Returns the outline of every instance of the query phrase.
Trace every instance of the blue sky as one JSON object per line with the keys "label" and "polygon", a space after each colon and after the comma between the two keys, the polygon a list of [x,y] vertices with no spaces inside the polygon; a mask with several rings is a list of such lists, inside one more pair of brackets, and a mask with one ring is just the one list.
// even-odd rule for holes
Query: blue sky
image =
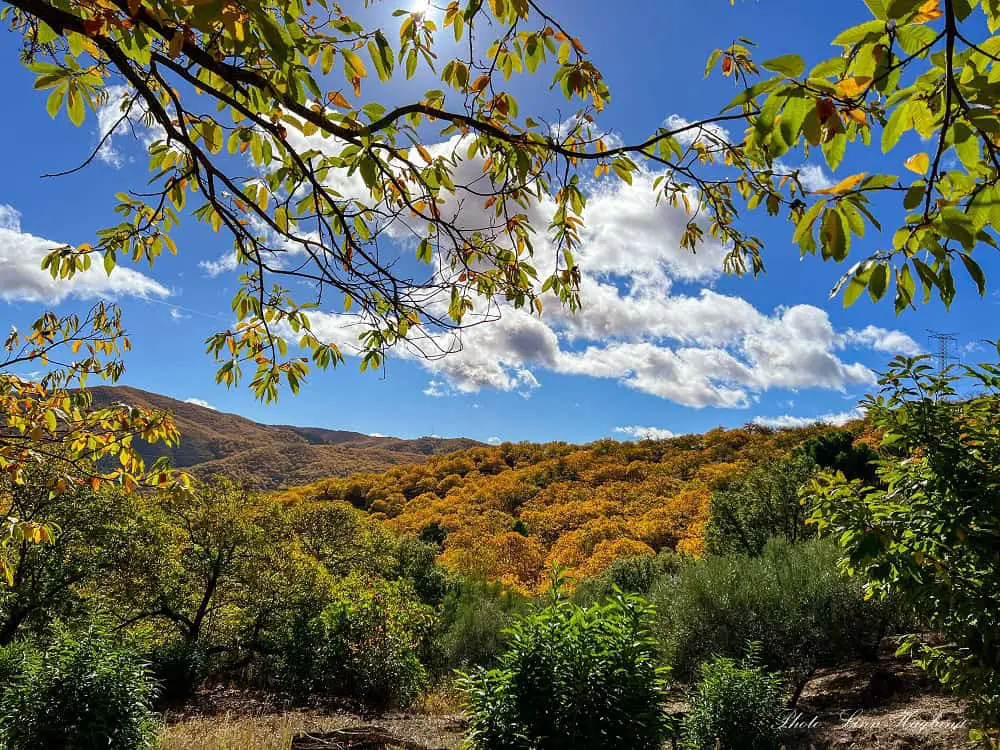
{"label": "blue sky", "polygon": [[[47,306],[67,313],[99,295],[120,301],[135,345],[123,383],[184,399],[194,399],[265,422],[310,425],[408,437],[431,434],[489,439],[586,441],[608,436],[626,438],[650,428],[679,434],[759,420],[780,423],[851,412],[876,371],[897,351],[927,347],[927,328],[958,332],[961,349],[996,335],[997,295],[979,298],[967,282],[950,312],[934,302],[896,318],[889,304],[873,305],[865,298],[847,311],[827,294],[845,268],[810,257],[801,261],[787,222],[747,213],[746,224],[766,240],[767,275],[756,279],[721,276],[711,247],[693,259],[676,245],[677,218],[634,190],[595,184],[582,263],[592,269],[581,318],[528,321],[512,316],[493,334],[470,337],[462,354],[433,367],[411,359],[391,359],[383,373],[359,373],[356,358],[334,371],[314,374],[298,396],[285,395],[277,405],[259,405],[247,390],[214,385],[214,363],[203,353],[205,336],[228,325],[234,274],[211,275],[204,265],[225,258],[230,243],[188,219],[175,235],[181,253],[149,267],[118,271],[110,279],[83,280],[71,288],[47,285],[29,268],[40,246],[91,241],[95,230],[112,222],[113,193],[144,184],[145,170],[141,143],[117,135],[105,157],[76,175],[45,179],[40,175],[76,166],[99,141],[99,125],[92,116],[80,129],[44,112],[44,95],[32,90],[32,76],[17,64],[17,37],[0,31],[0,57],[8,115],[0,120],[0,139],[7,144],[0,194],[0,323],[22,325]],[[758,60],[794,50],[814,63],[832,54],[828,39],[866,12],[861,0],[844,0],[831,15],[828,4],[764,0],[731,5],[725,0],[608,3],[597,0],[554,0],[545,4],[579,36],[609,81],[614,99],[600,123],[628,140],[641,139],[669,117],[694,119],[716,113],[733,95],[731,81],[702,76],[709,51],[744,35],[759,43]],[[555,122],[571,110],[536,81],[521,92],[521,113],[536,112]],[[869,170],[903,171],[874,151],[851,154],[835,175],[813,173],[818,182]],[[389,102],[407,97],[407,86],[396,84],[387,92],[371,88],[373,98]],[[982,260],[995,291],[996,259]],[[877,238],[855,244],[855,260]],[[416,82],[416,92],[430,87],[430,79]]]}

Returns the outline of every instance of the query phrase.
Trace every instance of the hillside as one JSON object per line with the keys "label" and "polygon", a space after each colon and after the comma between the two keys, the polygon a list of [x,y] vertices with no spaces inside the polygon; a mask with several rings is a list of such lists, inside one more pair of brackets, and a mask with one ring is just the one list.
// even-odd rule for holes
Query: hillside
{"label": "hillside", "polygon": [[96,406],[117,402],[171,412],[182,436],[181,443],[171,448],[158,445],[139,444],[139,451],[148,462],[166,453],[174,465],[202,477],[222,472],[258,489],[275,489],[358,472],[380,472],[393,465],[422,463],[430,456],[481,445],[475,441],[463,438],[451,439],[424,437],[411,440],[387,437],[374,437],[361,433],[312,427],[261,424],[246,418],[126,386],[91,388]]}
{"label": "hillside", "polygon": [[562,443],[483,446],[444,456],[434,456],[421,465],[393,467],[383,473],[334,478],[282,493],[287,501],[315,499],[343,500],[370,511],[396,531],[418,535],[442,544],[441,563],[457,572],[499,580],[526,591],[538,590],[552,566],[563,565],[580,579],[599,574],[616,558],[670,551],[700,554],[712,493],[736,482],[763,462],[784,457],[806,440],[831,430],[826,426],[773,430],[752,426],[677,437],[668,440],[627,443],[605,440],[581,446]]}

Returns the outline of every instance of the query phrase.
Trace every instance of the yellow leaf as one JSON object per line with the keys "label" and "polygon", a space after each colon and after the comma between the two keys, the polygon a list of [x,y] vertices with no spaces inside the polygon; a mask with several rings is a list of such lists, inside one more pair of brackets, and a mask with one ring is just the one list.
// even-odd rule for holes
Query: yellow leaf
{"label": "yellow leaf", "polygon": [[919,11],[914,18],[914,23],[924,23],[935,20],[942,17],[943,13],[940,6],[940,0],[928,0],[920,6]]}
{"label": "yellow leaf", "polygon": [[862,172],[846,178],[836,185],[830,188],[814,191],[816,194],[837,195],[849,192],[864,180],[868,172]]}
{"label": "yellow leaf", "polygon": [[351,50],[345,49],[341,49],[342,53],[344,57],[350,79],[357,79],[367,77],[368,74],[362,59],[359,55]]}
{"label": "yellow leaf", "polygon": [[347,99],[343,96],[341,92],[337,91],[338,92],[332,92],[327,95],[328,101],[332,104],[341,108],[347,109],[351,109],[351,106]]}
{"label": "yellow leaf", "polygon": [[417,149],[421,156],[429,165],[433,160],[428,150],[420,144],[415,144]]}
{"label": "yellow leaf", "polygon": [[930,165],[930,160],[928,154],[922,152],[912,155],[905,163],[904,166],[911,171],[917,174],[922,175],[926,174]]}
{"label": "yellow leaf", "polygon": [[837,83],[835,87],[838,95],[844,98],[854,98],[865,93],[868,89],[872,79],[869,77],[848,77]]}
{"label": "yellow leaf", "polygon": [[859,125],[867,125],[867,117],[865,111],[861,109],[855,108],[846,112],[847,117]]}

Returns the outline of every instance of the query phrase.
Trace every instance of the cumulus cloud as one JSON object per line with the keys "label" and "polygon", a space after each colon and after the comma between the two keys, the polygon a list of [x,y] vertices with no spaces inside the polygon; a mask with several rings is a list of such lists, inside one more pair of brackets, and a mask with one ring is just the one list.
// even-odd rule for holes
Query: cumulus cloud
{"label": "cumulus cloud", "polygon": [[621,426],[613,428],[615,433],[626,435],[635,440],[664,440],[675,436],[675,433],[666,429],[655,427],[633,425],[631,426]]}
{"label": "cumulus cloud", "polygon": [[502,444],[502,438],[494,436],[492,437],[488,437],[486,441],[488,445],[494,445],[494,446]]}
{"label": "cumulus cloud", "polygon": [[[739,296],[724,294],[710,288],[720,275],[727,248],[710,240],[693,252],[680,248],[680,239],[691,217],[682,210],[656,201],[653,183],[662,173],[640,169],[630,185],[614,179],[587,182],[588,199],[580,246],[573,252],[583,274],[581,282],[582,309],[571,315],[551,294],[542,297],[545,314],[540,318],[495,299],[490,313],[500,313],[499,320],[454,333],[424,331],[393,354],[419,363],[431,374],[424,393],[432,398],[492,389],[529,395],[542,385],[545,372],[611,380],[629,388],[692,407],[747,408],[766,390],[817,388],[846,392],[849,386],[873,383],[875,374],[864,364],[845,355],[847,348],[881,350],[887,340],[903,341],[907,336],[898,331],[847,333],[836,330],[825,310],[809,305],[761,309]],[[460,227],[502,237],[493,209],[483,208],[483,198],[461,189],[438,206],[440,213]],[[310,315],[314,332],[322,339],[338,345],[345,354],[358,354],[358,319],[346,314],[317,312]],[[481,160],[468,159],[461,136],[428,147],[432,155],[447,154],[456,161],[454,181],[458,186],[483,180]],[[557,251],[541,230],[534,238],[535,263],[542,278],[551,272]],[[360,176],[331,172],[329,182],[344,197],[366,195]],[[533,226],[547,227],[555,207],[545,197],[524,207]],[[379,229],[405,246],[417,229],[396,216]],[[330,148],[330,139],[293,133],[288,137],[301,139],[300,148]],[[705,129],[704,137],[729,139],[724,128]],[[667,119],[666,127],[684,128],[686,121],[675,116]],[[427,359],[420,352],[450,351],[449,356]],[[431,302],[431,308],[441,310],[439,300]]]}
{"label": "cumulus cloud", "polygon": [[72,279],[55,280],[40,264],[47,253],[67,243],[45,239],[22,231],[19,212],[11,206],[0,204],[0,268],[4,268],[0,280],[0,299],[7,301],[20,301],[56,304],[70,297],[85,299],[104,297],[132,296],[143,298],[170,296],[170,290],[151,278],[128,268],[116,267],[109,276],[98,261],[87,271],[78,272]]}
{"label": "cumulus cloud", "polygon": [[197,398],[188,398],[183,400],[186,403],[194,405],[215,411],[217,411],[217,408],[205,400]]}
{"label": "cumulus cloud", "polygon": [[859,331],[850,328],[843,336],[845,344],[865,347],[878,351],[896,355],[915,356],[923,352],[923,348],[910,336],[898,330],[890,330],[870,325]]}
{"label": "cumulus cloud", "polygon": [[788,428],[803,427],[818,424],[827,424],[833,426],[842,426],[851,421],[863,418],[864,414],[859,408],[854,410],[836,413],[830,413],[813,417],[802,417],[787,415],[768,417],[758,417],[753,420],[754,423],[763,426],[777,428]]}

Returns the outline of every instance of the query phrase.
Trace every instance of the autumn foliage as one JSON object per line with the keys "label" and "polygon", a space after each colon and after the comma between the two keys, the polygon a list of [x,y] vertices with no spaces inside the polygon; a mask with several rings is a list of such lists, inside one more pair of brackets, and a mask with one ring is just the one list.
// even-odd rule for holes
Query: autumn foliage
{"label": "autumn foliage", "polygon": [[330,479],[286,492],[281,497],[287,501],[307,499],[342,500],[369,511],[395,532],[427,537],[431,530],[443,537],[439,562],[454,572],[498,581],[525,592],[539,592],[553,566],[565,566],[574,578],[599,576],[615,559],[651,555],[666,550],[701,556],[712,493],[730,487],[762,462],[784,456],[806,440],[829,430],[824,427],[774,431],[754,426],[731,430],[717,429],[701,435],[686,435],[667,440],[621,443],[605,439],[582,447],[563,443],[515,444],[477,448],[431,458],[426,464],[394,467],[383,473]]}

